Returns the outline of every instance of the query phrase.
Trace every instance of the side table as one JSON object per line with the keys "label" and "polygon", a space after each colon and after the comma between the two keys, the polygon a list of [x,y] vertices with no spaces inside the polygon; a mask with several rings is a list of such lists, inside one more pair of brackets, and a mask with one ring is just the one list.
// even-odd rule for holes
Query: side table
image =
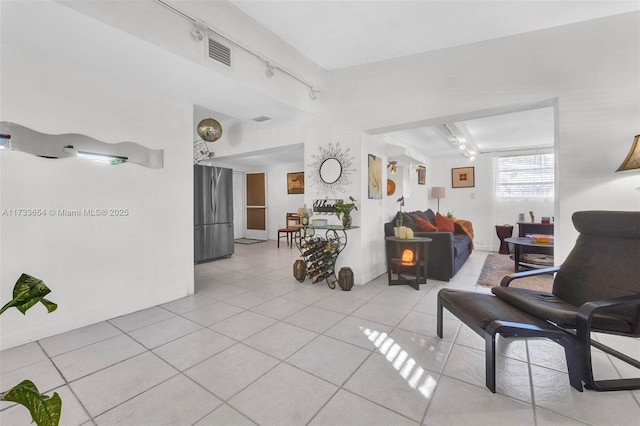
{"label": "side table", "polygon": [[428,243],[433,240],[430,238],[421,238],[403,239],[389,236],[385,238],[385,243],[387,262],[388,282],[390,286],[395,285],[408,285],[419,291],[419,285],[427,283],[427,267]]}
{"label": "side table", "polygon": [[513,229],[513,225],[495,225],[496,232],[500,242],[499,254],[509,254],[509,249],[508,245],[504,240],[512,236]]}

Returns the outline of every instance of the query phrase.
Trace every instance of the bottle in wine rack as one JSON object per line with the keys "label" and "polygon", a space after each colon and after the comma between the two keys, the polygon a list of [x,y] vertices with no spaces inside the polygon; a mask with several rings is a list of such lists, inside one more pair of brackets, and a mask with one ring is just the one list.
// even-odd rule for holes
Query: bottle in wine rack
{"label": "bottle in wine rack", "polygon": [[322,252],[316,252],[311,255],[306,258],[312,262],[318,260],[322,258]]}
{"label": "bottle in wine rack", "polygon": [[332,271],[329,269],[326,270],[314,280],[311,282],[314,284],[326,279],[331,275]]}
{"label": "bottle in wine rack", "polygon": [[317,267],[311,271],[310,274],[311,278],[312,278],[316,276],[320,275],[324,272],[323,271],[321,268],[317,268]]}

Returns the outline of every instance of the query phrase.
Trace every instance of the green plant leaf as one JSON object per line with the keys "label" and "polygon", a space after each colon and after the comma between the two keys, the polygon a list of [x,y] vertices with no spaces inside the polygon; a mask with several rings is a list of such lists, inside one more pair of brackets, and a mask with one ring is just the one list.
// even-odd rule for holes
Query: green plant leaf
{"label": "green plant leaf", "polygon": [[41,280],[32,276],[23,273],[15,284],[13,291],[13,300],[3,306],[0,310],[0,314],[1,314],[10,307],[15,307],[24,314],[29,309],[39,302],[42,302],[47,309],[49,313],[57,309],[57,304],[43,298],[51,292]]}
{"label": "green plant leaf", "polygon": [[50,397],[44,394],[40,394],[36,386],[30,380],[24,380],[3,395],[2,400],[16,402],[26,407],[30,412],[33,420],[39,426],[58,426],[60,418],[62,402],[58,394],[54,392],[53,396]]}
{"label": "green plant leaf", "polygon": [[48,313],[50,313],[56,310],[57,308],[57,304],[46,299],[42,298],[41,301],[43,305],[47,308]]}

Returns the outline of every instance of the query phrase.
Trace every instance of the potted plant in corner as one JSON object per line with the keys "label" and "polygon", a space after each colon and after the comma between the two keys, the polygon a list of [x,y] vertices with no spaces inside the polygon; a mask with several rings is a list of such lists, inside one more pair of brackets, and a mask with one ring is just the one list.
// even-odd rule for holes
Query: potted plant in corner
{"label": "potted plant in corner", "polygon": [[[60,420],[62,401],[56,392],[50,397],[40,393],[36,386],[29,380],[25,380],[1,395],[0,400],[16,402],[24,406],[29,410],[33,420],[38,426],[57,426]],[[44,304],[49,314],[57,309],[58,305],[44,298],[50,291],[42,281],[32,276],[23,273],[15,284],[13,291],[13,299],[0,309],[0,315],[11,307],[15,307],[24,315],[28,310],[39,302]]]}
{"label": "potted plant in corner", "polygon": [[335,212],[338,218],[342,220],[342,223],[345,229],[351,227],[352,219],[349,213],[353,210],[358,210],[356,204],[355,205],[356,200],[351,196],[349,196],[350,203],[346,203],[341,199],[337,200],[335,206]]}

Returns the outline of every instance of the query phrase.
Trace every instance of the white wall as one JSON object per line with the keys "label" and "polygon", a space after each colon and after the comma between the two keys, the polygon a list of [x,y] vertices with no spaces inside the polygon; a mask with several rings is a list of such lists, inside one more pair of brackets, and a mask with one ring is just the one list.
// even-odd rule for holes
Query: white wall
{"label": "white wall", "polygon": [[[386,181],[387,176],[386,169],[386,144],[379,138],[361,133],[361,176],[362,196],[360,222],[360,241],[358,246],[351,243],[350,252],[345,251],[342,256],[345,263],[352,259],[358,259],[357,268],[354,272],[357,284],[364,284],[386,272],[386,263],[384,239],[384,223],[388,220],[384,214],[387,208]],[[382,157],[383,177],[383,192],[382,199],[368,199],[368,154]]]}
{"label": "white wall", "polygon": [[[334,108],[330,112],[330,120],[337,128],[377,129],[383,127],[518,105],[557,101],[556,145],[557,181],[556,234],[556,256],[560,262],[574,244],[576,234],[570,221],[573,211],[592,209],[619,210],[640,210],[640,195],[634,188],[640,185],[640,176],[616,175],[615,170],[626,154],[635,134],[639,132],[640,92],[634,89],[640,87],[640,14],[636,12],[448,49],[338,70],[329,74],[327,84]],[[449,205],[454,200],[445,199],[441,204],[441,210],[453,209],[456,213],[480,225],[482,213],[474,211],[467,214],[465,207]],[[493,228],[493,220],[483,228]],[[496,232],[477,228],[477,232]],[[475,205],[469,196],[469,206]],[[469,190],[455,190],[462,194]]]}
{"label": "white wall", "polygon": [[193,252],[192,153],[191,144],[192,106],[126,85],[105,76],[12,46],[2,45],[1,87],[1,120],[19,123],[46,134],[79,133],[110,143],[133,141],[150,148],[164,150],[164,169],[151,169],[132,164],[108,166],[77,158],[56,160],[40,158],[21,152],[0,151],[0,209],[39,208],[49,209],[116,208],[129,210],[127,217],[13,217],[3,215],[0,219],[0,299],[3,304],[10,300],[14,283],[23,271],[42,279],[52,291],[49,299],[58,304],[58,310],[50,314],[40,305],[35,306],[24,316],[16,310],[8,310],[1,316],[0,339],[3,349],[179,298],[193,293]]}
{"label": "white wall", "polygon": [[[474,247],[481,250],[498,251],[500,243],[495,230],[495,225],[509,224],[514,226],[513,236],[517,236],[518,231],[517,222],[519,213],[525,213],[526,222],[530,221],[529,211],[533,211],[538,223],[542,216],[554,216],[554,200],[496,200],[494,187],[493,158],[499,156],[499,153],[478,155],[475,160],[470,160],[462,156],[440,157],[432,163],[432,180],[433,186],[445,186],[445,198],[440,200],[440,212],[444,214],[451,211],[455,217],[472,221],[474,230]],[[470,188],[452,188],[451,177],[451,168],[474,167],[475,181],[475,186]],[[432,209],[436,212],[437,200],[432,200]],[[522,154],[531,153],[522,150]],[[510,156],[519,152],[510,152]]]}
{"label": "white wall", "polygon": [[[300,161],[293,163],[286,163],[264,168],[267,174],[268,184],[267,198],[268,204],[268,220],[267,224],[268,232],[268,238],[273,240],[277,239],[277,230],[286,226],[285,221],[286,213],[290,212],[295,213],[305,205],[304,194],[287,194],[287,173],[296,172],[300,172],[304,170],[304,162]],[[281,244],[285,242],[284,239]]]}

